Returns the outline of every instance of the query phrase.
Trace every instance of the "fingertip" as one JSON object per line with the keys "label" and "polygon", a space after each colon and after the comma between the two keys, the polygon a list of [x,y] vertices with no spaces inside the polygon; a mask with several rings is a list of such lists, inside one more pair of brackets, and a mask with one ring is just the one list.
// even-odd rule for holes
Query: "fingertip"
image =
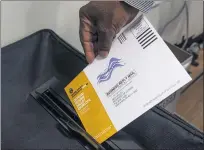
{"label": "fingertip", "polygon": [[92,63],[95,57],[95,55],[94,54],[90,52],[91,53],[86,53],[86,59],[89,64]]}
{"label": "fingertip", "polygon": [[87,61],[90,65],[92,63],[94,59],[86,58]]}
{"label": "fingertip", "polygon": [[106,58],[108,55],[108,51],[100,51],[99,54],[100,56]]}

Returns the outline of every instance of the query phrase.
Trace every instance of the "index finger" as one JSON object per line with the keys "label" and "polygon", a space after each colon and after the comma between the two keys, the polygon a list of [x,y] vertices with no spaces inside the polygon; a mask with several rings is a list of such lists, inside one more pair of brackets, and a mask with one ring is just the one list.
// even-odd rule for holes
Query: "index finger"
{"label": "index finger", "polygon": [[80,36],[80,40],[85,53],[86,58],[88,62],[89,63],[93,62],[93,61],[95,57],[93,43],[93,41],[92,43],[94,35],[93,30],[91,24],[91,22],[87,20],[89,19],[84,18],[80,18],[80,28],[79,32]]}

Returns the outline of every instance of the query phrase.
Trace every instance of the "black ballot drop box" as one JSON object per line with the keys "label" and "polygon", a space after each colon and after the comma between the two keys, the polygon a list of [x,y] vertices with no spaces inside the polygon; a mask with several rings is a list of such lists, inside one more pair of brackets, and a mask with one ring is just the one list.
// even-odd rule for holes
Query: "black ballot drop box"
{"label": "black ballot drop box", "polygon": [[[173,113],[171,113],[160,105],[156,106],[141,116],[117,133],[101,144],[99,144],[91,137],[86,132],[64,91],[64,87],[80,72],[88,65],[84,56],[69,44],[58,36],[51,30],[46,29],[37,32],[21,40],[2,48],[1,53],[2,74],[1,83],[1,105],[1,114],[2,119],[1,124],[1,143],[2,149],[91,149],[204,149],[204,141],[203,133],[193,126]],[[172,51],[181,62],[183,56],[178,56]]]}

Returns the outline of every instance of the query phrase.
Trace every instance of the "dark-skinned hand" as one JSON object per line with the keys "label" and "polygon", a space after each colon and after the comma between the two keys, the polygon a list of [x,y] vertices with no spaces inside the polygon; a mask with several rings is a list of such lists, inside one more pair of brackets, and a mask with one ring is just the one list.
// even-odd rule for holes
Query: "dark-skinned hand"
{"label": "dark-skinned hand", "polygon": [[79,14],[80,20],[80,28],[79,32],[80,36],[80,40],[84,50],[86,58],[89,63],[91,63],[98,54],[103,57],[106,57],[108,54],[112,44],[112,42],[116,35],[122,28],[133,20],[138,13],[137,9],[121,1],[92,1],[80,8]]}

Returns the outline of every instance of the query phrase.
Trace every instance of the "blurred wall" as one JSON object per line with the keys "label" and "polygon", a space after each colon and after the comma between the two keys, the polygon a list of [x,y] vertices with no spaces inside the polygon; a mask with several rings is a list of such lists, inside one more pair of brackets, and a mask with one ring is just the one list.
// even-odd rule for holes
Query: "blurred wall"
{"label": "blurred wall", "polygon": [[[5,46],[18,40],[32,33],[41,29],[47,28],[51,29],[76,48],[81,51],[83,51],[79,39],[78,33],[79,21],[78,12],[80,7],[89,2],[87,1],[36,1],[2,1],[1,8],[1,47]],[[147,15],[150,21],[157,30],[163,27],[165,23],[171,19],[179,10],[182,7],[183,3],[182,1],[167,1],[169,2],[164,2],[158,7],[151,10]],[[190,20],[189,31],[189,35],[196,35],[202,33],[203,27],[203,5],[201,1],[195,1],[193,2],[189,2],[189,12]],[[180,16],[167,27],[162,37],[166,40],[172,43],[180,42],[182,35],[185,35],[186,20],[185,9]]]}

